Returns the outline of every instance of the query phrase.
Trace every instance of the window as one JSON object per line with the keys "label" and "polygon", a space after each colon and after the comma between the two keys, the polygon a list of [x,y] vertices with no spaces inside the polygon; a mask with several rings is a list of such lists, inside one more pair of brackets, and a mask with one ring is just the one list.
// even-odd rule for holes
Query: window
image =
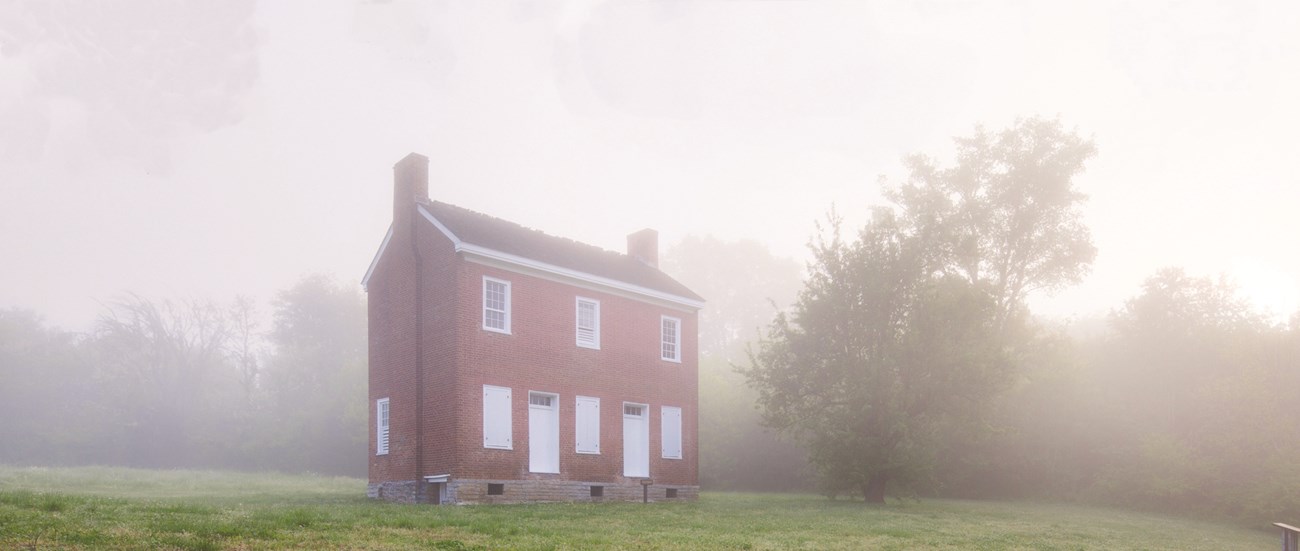
{"label": "window", "polygon": [[491,496],[494,495],[504,495],[504,483],[489,483],[488,488],[487,495]]}
{"label": "window", "polygon": [[624,406],[624,415],[631,416],[639,416],[643,415],[644,406],[640,405],[626,404]]}
{"label": "window", "polygon": [[661,359],[676,362],[680,362],[680,319],[664,316],[661,319]]}
{"label": "window", "polygon": [[681,419],[682,415],[681,408],[677,407],[661,406],[662,457],[666,459],[682,459],[682,424]]}
{"label": "window", "polygon": [[376,455],[384,455],[388,454],[389,448],[389,425],[390,419],[389,402],[389,398],[381,398],[376,401],[377,407],[376,411],[377,427],[377,446]]}
{"label": "window", "polygon": [[512,426],[511,415],[511,388],[483,385],[483,444],[485,448],[506,449],[513,449],[511,437]]}
{"label": "window", "polygon": [[511,305],[511,285],[508,281],[491,278],[485,276],[483,280],[483,329],[491,331],[509,334],[511,330],[511,321],[510,317]]}
{"label": "window", "polygon": [[678,497],[678,491],[675,487],[666,489],[665,497],[669,499],[674,499]]}
{"label": "window", "polygon": [[590,486],[590,497],[603,497],[603,492],[604,486],[598,486],[592,485],[594,486]]}
{"label": "window", "polygon": [[600,437],[599,398],[592,397],[578,396],[576,400],[576,425],[575,429],[576,441],[576,452],[580,454],[600,454]]}
{"label": "window", "polygon": [[576,300],[576,344],[580,347],[600,349],[600,304],[596,300],[579,297]]}

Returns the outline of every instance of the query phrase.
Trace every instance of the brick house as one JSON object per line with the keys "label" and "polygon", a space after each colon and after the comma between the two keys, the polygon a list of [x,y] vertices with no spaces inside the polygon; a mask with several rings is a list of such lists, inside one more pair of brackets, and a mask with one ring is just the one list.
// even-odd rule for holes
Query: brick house
{"label": "brick house", "polygon": [[694,499],[698,493],[698,447],[697,314],[704,300],[657,268],[657,232],[648,229],[629,235],[626,255],[575,242],[428,198],[428,158],[412,153],[394,165],[394,220],[363,280],[368,295],[370,432],[368,496],[395,501],[433,503],[492,503],[546,501],[640,500],[647,479],[651,499]]}

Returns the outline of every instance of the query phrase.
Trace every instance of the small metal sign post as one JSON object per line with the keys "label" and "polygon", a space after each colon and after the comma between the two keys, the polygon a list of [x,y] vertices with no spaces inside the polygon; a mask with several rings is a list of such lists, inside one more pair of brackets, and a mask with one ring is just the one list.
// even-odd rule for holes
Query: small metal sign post
{"label": "small metal sign post", "polygon": [[643,487],[643,503],[648,503],[648,489],[653,483],[652,479],[647,478],[640,481],[640,482]]}

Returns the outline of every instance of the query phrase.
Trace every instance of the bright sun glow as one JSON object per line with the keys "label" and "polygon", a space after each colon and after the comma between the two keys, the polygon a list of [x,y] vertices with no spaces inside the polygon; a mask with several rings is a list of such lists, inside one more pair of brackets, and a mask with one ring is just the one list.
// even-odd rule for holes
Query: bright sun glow
{"label": "bright sun glow", "polygon": [[1268,316],[1274,321],[1285,321],[1300,308],[1300,281],[1288,276],[1284,272],[1254,260],[1240,260],[1233,263],[1229,274],[1235,281],[1242,296],[1250,300],[1255,308]]}

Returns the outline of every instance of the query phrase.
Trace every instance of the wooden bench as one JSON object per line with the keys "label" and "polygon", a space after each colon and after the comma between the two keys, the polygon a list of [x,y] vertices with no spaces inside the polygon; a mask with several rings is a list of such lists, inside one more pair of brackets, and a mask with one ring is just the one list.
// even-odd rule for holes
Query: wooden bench
{"label": "wooden bench", "polygon": [[1283,551],[1300,551],[1300,529],[1283,523],[1274,523],[1274,525],[1282,529],[1282,545]]}

